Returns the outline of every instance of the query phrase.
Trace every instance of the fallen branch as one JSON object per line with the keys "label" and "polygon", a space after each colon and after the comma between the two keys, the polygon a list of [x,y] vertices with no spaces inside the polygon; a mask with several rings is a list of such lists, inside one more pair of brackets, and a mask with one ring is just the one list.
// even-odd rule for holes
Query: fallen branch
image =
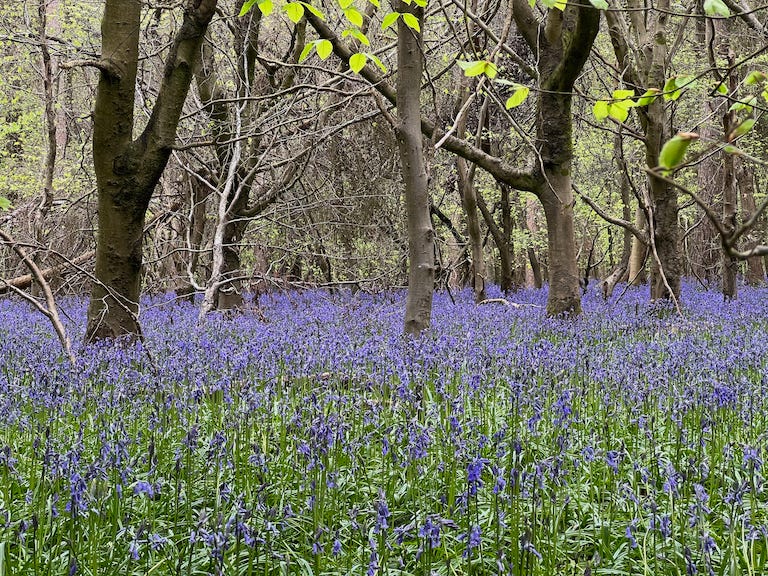
{"label": "fallen branch", "polygon": [[60,319],[54,297],[50,286],[42,274],[40,269],[21,246],[17,244],[13,238],[0,229],[0,238],[4,243],[9,245],[29,269],[32,275],[43,291],[47,307],[42,305],[39,301],[19,288],[11,288],[17,293],[33,305],[44,315],[49,319],[72,365],[75,365],[75,359],[71,350],[71,342]]}

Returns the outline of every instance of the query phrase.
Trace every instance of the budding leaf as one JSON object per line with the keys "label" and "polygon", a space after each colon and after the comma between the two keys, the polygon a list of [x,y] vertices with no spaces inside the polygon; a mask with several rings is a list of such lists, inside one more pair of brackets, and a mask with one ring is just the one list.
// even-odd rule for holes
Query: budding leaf
{"label": "budding leaf", "polygon": [[310,42],[304,46],[299,58],[299,63],[303,62],[309,55],[310,54],[312,49],[315,45],[315,42]]}
{"label": "budding leaf", "polygon": [[238,16],[241,17],[248,13],[256,3],[258,1],[256,0],[247,0],[243,5]]}
{"label": "budding leaf", "polygon": [[382,30],[385,30],[393,25],[397,20],[400,16],[400,12],[390,12],[384,16],[381,26]]}
{"label": "budding leaf", "polygon": [[659,167],[669,171],[681,163],[688,148],[691,142],[699,138],[698,134],[694,133],[683,133],[679,133],[664,144],[659,155]]}
{"label": "budding leaf", "polygon": [[597,120],[601,121],[607,118],[609,114],[609,107],[608,102],[603,100],[598,100],[595,104],[593,108],[593,113]]}
{"label": "budding leaf", "polygon": [[417,32],[421,32],[419,22],[417,17],[410,13],[406,12],[402,14],[402,18],[405,24],[410,28]]}
{"label": "budding leaf", "polygon": [[505,104],[506,109],[514,108],[520,105],[525,101],[529,94],[530,88],[526,86],[520,85],[515,85],[515,90],[511,96],[507,100]]}
{"label": "budding leaf", "polygon": [[349,64],[350,68],[353,72],[358,73],[362,70],[365,65],[367,61],[367,55],[363,53],[356,53],[351,56],[349,60]]}
{"label": "budding leaf", "polygon": [[481,75],[485,72],[487,62],[485,60],[473,61],[468,61],[458,60],[457,65],[464,70],[465,76],[469,77],[473,77]]}
{"label": "budding leaf", "polygon": [[650,88],[639,98],[636,105],[640,107],[647,106],[651,104],[659,94],[660,90],[656,88]]}
{"label": "budding leaf", "polygon": [[353,8],[349,8],[344,11],[344,13],[347,19],[354,25],[358,27],[363,27],[363,17],[361,13],[357,9]]}
{"label": "budding leaf", "polygon": [[327,59],[333,51],[333,47],[331,42],[326,39],[322,39],[317,42],[316,47],[317,53],[319,57],[323,60]]}
{"label": "budding leaf", "polygon": [[768,78],[764,72],[758,71],[751,71],[745,79],[744,82],[745,85],[752,85],[756,84],[760,82],[764,82]]}
{"label": "budding leaf", "polygon": [[750,131],[754,125],[756,121],[754,118],[748,118],[740,123],[727,137],[727,141],[731,142],[736,139]]}
{"label": "budding leaf", "polygon": [[283,8],[285,11],[288,17],[292,22],[297,23],[300,21],[304,14],[304,6],[298,2],[290,2],[285,4]]}
{"label": "budding leaf", "polygon": [[303,1],[299,3],[307,10],[312,14],[321,20],[325,19],[323,12],[319,9],[311,4]]}
{"label": "budding leaf", "polygon": [[730,11],[726,4],[721,0],[704,0],[703,6],[705,13],[709,16],[717,16],[726,17],[726,18],[730,16]]}
{"label": "budding leaf", "polygon": [[11,203],[7,198],[0,196],[0,210],[6,211],[10,209],[12,205],[11,204]]}

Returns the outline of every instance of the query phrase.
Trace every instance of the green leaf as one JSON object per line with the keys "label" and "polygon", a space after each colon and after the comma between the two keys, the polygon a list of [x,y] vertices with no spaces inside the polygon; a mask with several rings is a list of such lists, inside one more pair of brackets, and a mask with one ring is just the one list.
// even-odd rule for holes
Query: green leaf
{"label": "green leaf", "polygon": [[681,163],[691,142],[699,138],[697,133],[679,133],[664,144],[659,155],[659,167],[670,171]]}
{"label": "green leaf", "polygon": [[610,103],[608,107],[608,113],[611,118],[613,118],[622,123],[626,121],[628,117],[629,113],[628,107],[618,104],[614,103]]}
{"label": "green leaf", "polygon": [[318,8],[307,2],[300,2],[305,9],[315,16],[321,20],[325,20],[325,17],[322,11]]}
{"label": "green leaf", "polygon": [[333,47],[332,42],[326,39],[321,40],[317,41],[316,48],[318,56],[323,60],[327,59],[333,51]]}
{"label": "green leaf", "polygon": [[299,58],[299,63],[303,62],[309,55],[310,54],[312,49],[315,45],[315,42],[310,42],[304,46]]}
{"label": "green leaf", "polygon": [[744,85],[752,85],[756,84],[760,82],[764,82],[768,78],[764,72],[758,71],[751,71],[747,76],[744,81]]}
{"label": "green leaf", "polygon": [[678,76],[667,79],[664,86],[664,99],[675,101],[681,96],[684,88],[692,88],[696,81],[695,76]]}
{"label": "green leaf", "polygon": [[381,27],[383,31],[385,30],[393,25],[397,20],[400,16],[400,12],[390,12],[384,16]]}
{"label": "green leaf", "polygon": [[590,0],[590,3],[596,8],[602,10],[607,10],[609,7],[608,3],[604,0]]}
{"label": "green leaf", "polygon": [[603,100],[598,100],[595,104],[593,108],[593,113],[597,120],[601,121],[608,117],[609,113],[609,107],[608,102]]}
{"label": "green leaf", "polygon": [[257,2],[257,0],[247,0],[243,5],[240,11],[238,16],[241,17],[247,14]]}
{"label": "green leaf", "polygon": [[370,41],[367,37],[362,31],[357,28],[352,28],[342,31],[342,37],[352,36],[366,46],[370,46]]}
{"label": "green leaf", "polygon": [[403,21],[408,27],[412,29],[418,33],[421,31],[418,19],[415,15],[406,12],[402,14]]}
{"label": "green leaf", "polygon": [[481,75],[485,72],[486,62],[485,60],[473,61],[469,61],[457,60],[457,63],[464,71],[465,76],[469,77],[473,77]]}
{"label": "green leaf", "polygon": [[370,53],[366,53],[366,54],[375,64],[382,72],[386,73],[387,69],[379,57],[374,54]]}
{"label": "green leaf", "polygon": [[496,77],[498,73],[498,69],[496,65],[490,61],[486,61],[484,70],[484,74],[491,80]]}
{"label": "green leaf", "polygon": [[7,198],[0,196],[0,210],[6,211],[10,209],[12,207],[11,203]]}
{"label": "green leaf", "polygon": [[729,17],[731,14],[729,9],[723,1],[724,0],[704,0],[703,6],[705,13],[709,16],[714,16]]}
{"label": "green leaf", "polygon": [[626,101],[630,101],[633,106],[635,104],[629,100],[635,96],[634,90],[614,90],[612,96],[614,100]]}
{"label": "green leaf", "polygon": [[731,142],[736,139],[750,131],[754,125],[756,121],[754,118],[748,118],[740,123],[727,137],[727,141]]}
{"label": "green leaf", "polygon": [[344,13],[347,19],[354,25],[359,27],[363,27],[363,17],[361,13],[356,9],[351,7],[345,10]]}
{"label": "green leaf", "polygon": [[414,3],[418,6],[424,8],[426,8],[428,3],[427,0],[414,0]]}
{"label": "green leaf", "polygon": [[353,72],[358,73],[362,70],[365,65],[367,61],[367,55],[363,53],[356,53],[351,56],[349,60],[349,64],[350,68]]}
{"label": "green leaf", "polygon": [[292,22],[297,23],[300,21],[304,14],[304,7],[301,3],[297,2],[289,2],[283,6],[287,16]]}
{"label": "green leaf", "polygon": [[648,106],[653,102],[660,92],[660,90],[656,88],[650,88],[639,98],[636,105],[639,106]]}
{"label": "green leaf", "polygon": [[734,111],[745,110],[751,114],[753,109],[753,106],[757,104],[757,96],[753,96],[746,100],[734,102],[729,108],[729,111]]}
{"label": "green leaf", "polygon": [[766,102],[768,103],[768,90],[764,90],[761,94],[761,95]]}
{"label": "green leaf", "polygon": [[354,0],[339,0],[339,5],[342,10],[345,10],[351,6],[354,2]]}
{"label": "green leaf", "polygon": [[513,93],[507,100],[505,104],[506,109],[514,108],[520,105],[525,101],[529,94],[530,88],[526,86],[520,85],[516,85],[515,91]]}
{"label": "green leaf", "polygon": [[723,147],[723,151],[729,154],[734,154],[738,155],[742,153],[742,151],[736,147],[732,145],[727,145]]}
{"label": "green leaf", "polygon": [[380,6],[380,1],[378,0],[369,0],[369,2],[377,8],[381,7]]}
{"label": "green leaf", "polygon": [[554,8],[559,10],[564,11],[566,4],[566,0],[540,0],[545,7],[550,8]]}
{"label": "green leaf", "polygon": [[274,6],[272,0],[263,0],[258,3],[258,7],[259,9],[265,17],[268,16],[272,13]]}
{"label": "green leaf", "polygon": [[716,89],[716,92],[722,95],[727,95],[728,91],[728,89],[724,82],[720,82]]}

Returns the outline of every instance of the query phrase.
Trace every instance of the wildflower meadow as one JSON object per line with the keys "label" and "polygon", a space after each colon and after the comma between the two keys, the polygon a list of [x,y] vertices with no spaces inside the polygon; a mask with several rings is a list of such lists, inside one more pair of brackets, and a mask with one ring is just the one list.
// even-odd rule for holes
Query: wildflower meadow
{"label": "wildflower meadow", "polygon": [[[437,295],[431,330],[418,340],[402,337],[403,295],[309,291],[262,296],[239,315],[215,316],[198,325],[197,308],[168,296],[148,298],[142,304],[143,343],[75,348],[76,365],[69,364],[46,321],[21,302],[0,300],[0,575],[355,575],[724,576],[768,574],[768,512],[764,462],[768,429],[768,300],[760,290],[744,288],[734,303],[688,284],[684,289],[681,312],[648,304],[646,291],[632,289],[608,304],[589,291],[583,317],[573,320],[546,319],[544,291],[520,292],[509,297],[520,306],[475,305],[469,292]],[[85,302],[62,301],[70,330],[84,326]]]}

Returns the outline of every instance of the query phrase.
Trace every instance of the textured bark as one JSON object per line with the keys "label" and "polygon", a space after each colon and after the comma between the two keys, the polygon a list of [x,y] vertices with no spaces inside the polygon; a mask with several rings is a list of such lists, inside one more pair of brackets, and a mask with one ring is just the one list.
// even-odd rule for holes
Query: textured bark
{"label": "textured bark", "polygon": [[[628,228],[622,228],[622,250],[620,260],[613,271],[602,281],[602,290],[604,298],[610,298],[617,283],[631,277],[629,273],[633,239],[637,239]],[[621,134],[617,133],[614,139],[614,160],[617,168],[618,182],[622,204],[622,219],[629,222],[632,218],[631,201],[631,185],[623,152],[623,144]]]}
{"label": "textured bark", "polygon": [[[527,254],[530,266],[530,275],[526,273],[526,286],[539,289],[543,286],[543,279],[541,266],[532,243],[528,243]],[[538,232],[538,225],[536,219],[536,206],[534,198],[527,198],[525,208],[525,226],[531,238],[535,237]]]}
{"label": "textured bark", "polygon": [[549,267],[549,291],[547,309],[549,315],[577,315],[581,313],[581,302],[573,210],[574,202],[571,175],[573,154],[571,105],[574,84],[585,63],[599,28],[600,13],[588,5],[575,6],[569,3],[564,11],[549,10],[544,23],[538,23],[526,0],[513,0],[514,17],[520,31],[531,49],[538,57],[541,89],[538,93],[536,119],[536,147],[540,157],[539,170],[534,172],[538,184],[534,191],[543,205],[547,224]]}
{"label": "textured bark", "polygon": [[[633,236],[632,240],[629,267],[629,282],[635,286],[639,286],[647,282],[646,265],[647,255],[648,249],[647,245],[638,238]],[[647,226],[646,217],[644,212],[640,206],[637,206],[635,212],[635,226],[638,228],[643,228]]]}
{"label": "textured bark", "polygon": [[[420,95],[423,63],[421,34],[411,30],[401,17],[398,21],[397,59],[398,63],[397,88],[398,116],[397,137],[399,148],[402,174],[405,188],[405,198],[409,251],[408,289],[404,327],[404,333],[417,336],[430,326],[435,270],[434,233],[430,216],[430,203],[421,129]],[[408,12],[415,15],[423,27],[423,11],[414,4],[406,4],[400,1],[397,10],[402,13]]]}
{"label": "textured bark", "polygon": [[133,139],[134,119],[134,98],[139,50],[138,46],[141,21],[141,2],[137,0],[106,0],[102,23],[102,51],[99,80],[94,113],[94,166],[97,180],[98,202],[98,223],[95,277],[88,310],[87,341],[127,336],[133,338],[140,334],[138,318],[142,256],[143,223],[150,199],[168,160],[182,109],[192,78],[192,73],[204,34],[216,8],[216,0],[189,0],[181,27],[169,51],[160,90],[146,128],[138,138]]}
{"label": "textured bark", "polygon": [[485,269],[483,257],[482,237],[478,215],[477,198],[474,185],[474,170],[471,170],[466,161],[459,157],[456,162],[457,168],[459,192],[467,221],[467,234],[469,241],[472,265],[471,266],[471,282],[476,302],[480,302],[486,299],[485,286]]}
{"label": "textured bark", "polygon": [[[723,154],[723,207],[722,211],[724,227],[729,236],[733,233],[737,227],[738,190],[737,189],[733,154]],[[737,284],[738,260],[724,250],[722,254],[722,292],[725,300],[733,300],[737,298],[738,290]],[[729,93],[735,93],[738,86],[738,80],[735,70],[735,55],[732,50],[728,50],[728,63],[730,72],[728,80],[729,86]],[[729,134],[735,126],[736,114],[732,111],[726,111],[722,118],[723,134]]]}
{"label": "textured bark", "polygon": [[[745,163],[738,156],[735,160],[735,170],[737,185],[741,199],[743,221],[749,220],[756,210],[756,205],[754,195],[754,177],[751,166]],[[756,256],[747,259],[747,267],[745,277],[746,283],[751,286],[759,286],[765,284],[766,276],[766,271],[763,258]],[[745,238],[744,249],[749,250],[758,245],[757,232],[762,228],[758,225]]]}
{"label": "textured bark", "polygon": [[[666,78],[669,52],[667,44],[666,30],[670,6],[669,0],[660,0],[656,11],[650,16],[645,15],[642,3],[636,0],[630,0],[628,5],[630,9],[628,17],[616,12],[606,11],[610,37],[619,66],[622,70],[624,83],[640,94],[651,88],[662,89]],[[651,240],[651,300],[679,298],[682,269],[679,245],[677,189],[661,179],[649,173],[648,209],[653,218],[648,227],[654,231]],[[662,98],[655,98],[648,106],[636,108],[645,137],[646,166],[651,169],[658,167],[658,160],[661,147],[668,137],[666,107]],[[637,250],[631,259],[631,273],[635,272],[639,254]]]}

